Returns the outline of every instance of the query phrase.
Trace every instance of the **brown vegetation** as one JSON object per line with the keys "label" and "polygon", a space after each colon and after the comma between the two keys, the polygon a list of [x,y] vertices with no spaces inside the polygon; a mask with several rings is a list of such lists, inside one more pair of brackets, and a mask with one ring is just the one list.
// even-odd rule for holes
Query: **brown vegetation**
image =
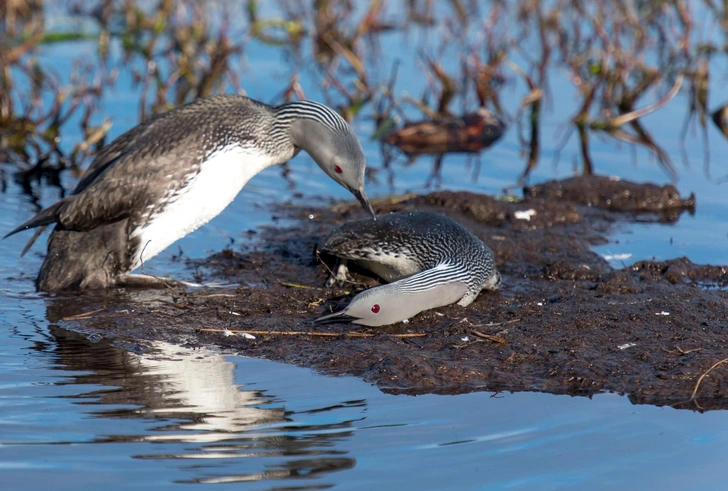
{"label": "brown vegetation", "polygon": [[[459,114],[469,114],[483,107],[505,122],[516,122],[524,157],[524,179],[541,160],[541,133],[555,83],[572,85],[579,98],[565,126],[563,144],[574,132],[579,141],[584,174],[595,172],[589,138],[602,135],[649,149],[670,176],[677,175],[672,159],[660,146],[660,137],[652,134],[641,122],[641,117],[670,103],[679,90],[688,90],[685,134],[694,116],[706,136],[711,57],[725,55],[719,38],[728,25],[728,13],[720,5],[708,0],[689,5],[682,0],[666,2],[612,2],[560,0],[547,5],[533,0],[477,2],[458,0],[444,3],[408,0],[394,6],[380,0],[371,0],[364,4],[345,0],[281,1],[274,16],[265,16],[258,1],[209,3],[196,0],[159,0],[151,4],[126,0],[52,4],[54,9],[65,8],[80,24],[67,30],[49,29],[45,15],[49,7],[40,0],[13,0],[2,3],[2,39],[0,43],[0,161],[15,166],[27,191],[44,175],[56,184],[58,170],[77,167],[102,143],[111,123],[97,111],[104,93],[124,70],[131,74],[140,91],[139,119],[202,96],[223,91],[245,92],[242,81],[250,69],[243,60],[252,42],[275,46],[290,63],[287,84],[272,103],[303,96],[302,76],[322,87],[326,100],[347,118],[370,117],[378,124],[374,137],[380,139],[404,128],[412,128],[413,110],[426,118],[422,123],[437,126],[455,118],[452,104],[460,104]],[[401,83],[396,66],[382,66],[382,36],[395,34],[411,40],[415,29],[437,37],[429,42],[415,40],[412,47],[421,67],[418,76],[427,83],[419,96],[408,94],[408,79]],[[38,59],[41,47],[49,42],[76,42],[93,38],[97,47],[97,58],[78,60],[73,66],[69,84]],[[70,146],[59,144],[69,125],[79,125],[85,138]],[[695,12],[703,9],[713,13],[711,29],[696,30]],[[505,86],[516,90],[517,105],[503,103]],[[112,40],[120,41],[122,53],[111,53]],[[403,146],[410,159],[417,152]],[[720,124],[720,110],[713,117]]]}

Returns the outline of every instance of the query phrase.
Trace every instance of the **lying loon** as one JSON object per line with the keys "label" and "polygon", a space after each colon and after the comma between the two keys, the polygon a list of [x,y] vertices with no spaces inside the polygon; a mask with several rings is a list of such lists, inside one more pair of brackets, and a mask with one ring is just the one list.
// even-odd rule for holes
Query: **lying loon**
{"label": "lying loon", "polygon": [[345,279],[348,271],[346,263],[350,261],[378,275],[390,284],[369,289],[355,296],[348,306],[340,311],[319,317],[316,322],[350,322],[370,326],[382,326],[406,320],[422,311],[458,302],[463,307],[473,302],[482,289],[498,289],[502,278],[496,268],[493,253],[483,242],[450,218],[436,213],[413,211],[380,215],[377,220],[367,219],[346,223],[331,234],[318,249],[320,254],[334,256],[340,260],[333,279]]}
{"label": "lying loon", "polygon": [[268,167],[286,162],[303,148],[326,174],[351,192],[374,217],[374,212],[364,190],[365,158],[360,144],[347,122],[327,106],[310,101],[298,101],[273,107],[239,95],[217,95],[198,100],[147,120],[115,139],[97,155],[71,195],[46,208],[6,236],[31,228],[56,224],[48,242],[48,252],[36,280],[37,290],[54,291],[69,289],[102,288],[117,285],[159,286],[160,281],[151,276],[129,274],[143,263],[222,212],[251,178]]}

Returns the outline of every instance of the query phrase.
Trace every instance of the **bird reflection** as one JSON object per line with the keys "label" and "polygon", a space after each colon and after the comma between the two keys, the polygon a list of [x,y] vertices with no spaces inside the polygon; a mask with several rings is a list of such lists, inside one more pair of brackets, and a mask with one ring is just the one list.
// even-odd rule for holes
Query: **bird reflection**
{"label": "bird reflection", "polygon": [[[170,417],[180,421],[155,428],[160,433],[131,437],[136,441],[161,441],[214,442],[238,437],[241,432],[249,431],[256,426],[285,421],[285,410],[280,407],[265,408],[258,407],[271,403],[273,397],[260,391],[242,390],[234,382],[234,364],[218,352],[205,348],[187,348],[167,343],[154,343],[148,353],[140,354],[115,348],[106,342],[92,343],[83,336],[51,325],[51,331],[57,342],[58,361],[68,370],[89,372],[75,377],[72,383],[114,386],[114,388],[76,396],[84,399],[96,395],[99,404],[128,406],[95,412],[97,416],[119,418],[156,418],[167,423]],[[128,436],[108,437],[113,440],[129,438]]]}

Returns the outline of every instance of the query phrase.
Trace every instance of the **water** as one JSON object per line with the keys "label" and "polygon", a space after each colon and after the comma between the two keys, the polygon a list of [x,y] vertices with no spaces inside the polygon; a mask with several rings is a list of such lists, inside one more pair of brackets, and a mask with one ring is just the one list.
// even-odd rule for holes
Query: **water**
{"label": "water", "polygon": [[724,412],[700,413],[648,406],[632,406],[625,397],[606,394],[593,399],[532,393],[405,396],[388,395],[352,377],[327,377],[283,364],[224,355],[213,350],[191,350],[160,344],[155,352],[140,354],[123,351],[43,323],[43,318],[18,307],[12,315],[14,329],[8,324],[0,364],[0,393],[2,408],[0,461],[5,489],[169,488],[181,483],[216,484],[246,483],[245,489],[354,489],[391,488],[399,481],[414,489],[634,488],[677,489],[695,486],[719,487],[728,475],[722,457],[728,438]]}
{"label": "water", "polygon": [[0,423],[0,465],[5,489],[79,489],[170,488],[182,483],[217,485],[245,483],[245,489],[390,489],[403,481],[412,489],[522,489],[567,488],[580,489],[721,487],[727,476],[723,456],[728,440],[724,412],[699,413],[631,404],[625,397],[608,394],[587,398],[528,393],[404,396],[387,395],[355,378],[321,376],[308,370],[271,362],[228,356],[212,350],[191,350],[160,344],[155,352],[140,354],[123,351],[43,323],[43,318],[17,306],[6,329],[0,361],[0,397],[3,417]]}
{"label": "water", "polygon": [[[407,396],[386,394],[353,377],[325,377],[305,369],[218,352],[213,349],[193,350],[161,344],[141,352],[125,351],[47,323],[44,297],[34,294],[32,280],[40,264],[44,240],[40,240],[25,258],[17,260],[28,234],[21,234],[0,242],[0,310],[0,472],[4,489],[161,489],[194,484],[216,488],[273,489],[390,489],[404,485],[412,489],[508,489],[723,488],[728,476],[723,456],[728,448],[728,416],[722,410],[706,413],[632,405],[627,397],[607,393],[589,398],[530,393],[476,393],[453,396]],[[686,256],[699,263],[728,264],[725,185],[705,177],[699,163],[703,150],[698,138],[689,138],[687,151],[694,161],[690,169],[680,168],[679,190],[697,193],[697,213],[674,224],[624,225],[613,234],[611,242],[596,249],[601,254],[632,254],[625,262]],[[321,196],[350,199],[348,193],[328,181],[305,154],[291,163],[291,188],[278,169],[269,169],[249,183],[235,202],[218,218],[178,243],[188,257],[199,257],[241,240],[242,232],[270,222],[269,204],[279,201],[312,200]],[[514,128],[482,157],[482,170],[475,181],[463,155],[447,155],[440,187],[497,194],[515,183],[523,167]],[[645,151],[636,151],[636,166],[630,149],[593,138],[593,157],[599,172],[642,181],[670,181]],[[249,95],[268,101],[278,92],[286,64],[275,48],[250,44],[245,64],[259,69],[244,81]],[[395,163],[393,185],[384,178],[367,186],[371,198],[408,191],[423,192],[432,160],[424,156],[411,166]],[[112,137],[136,123],[136,91],[123,71],[113,91],[103,99],[103,113],[113,117]],[[544,132],[544,156],[530,182],[572,175],[577,146],[573,138],[563,151],[557,168],[550,165],[562,127],[549,122]],[[644,120],[672,156],[680,155],[678,139],[685,105],[675,104]],[[0,230],[9,230],[31,216],[34,208],[16,184],[0,195]],[[95,45],[88,41],[44,46],[39,57],[65,75],[75,56],[93,56]],[[403,73],[418,73],[414,44],[403,43],[401,34],[384,34],[381,40],[387,61],[400,56]],[[175,245],[147,264],[150,270],[189,279],[192,273],[170,259],[178,250]],[[354,123],[372,167],[381,165],[379,146],[369,141],[373,124],[365,119]],[[710,125],[711,172],[717,177],[727,173],[720,156],[727,141]],[[572,106],[573,93],[556,91],[549,115],[560,122]],[[416,75],[403,79],[404,89],[416,94],[424,82]],[[45,206],[56,199],[58,190],[44,186],[39,193]],[[725,86],[712,84],[711,103],[727,99]],[[313,78],[303,80],[309,97],[321,98]],[[427,38],[414,29],[409,40]],[[80,135],[67,134],[68,146]]]}

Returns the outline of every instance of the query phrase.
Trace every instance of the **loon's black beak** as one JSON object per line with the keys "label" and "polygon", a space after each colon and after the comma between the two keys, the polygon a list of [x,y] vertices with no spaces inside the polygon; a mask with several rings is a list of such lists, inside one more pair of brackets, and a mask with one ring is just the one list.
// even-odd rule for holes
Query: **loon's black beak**
{"label": "loon's black beak", "polygon": [[345,323],[349,323],[357,320],[359,318],[345,314],[346,309],[343,310],[329,314],[324,315],[314,319],[314,324],[322,324]]}
{"label": "loon's black beak", "polygon": [[363,186],[357,190],[352,190],[352,192],[359,202],[361,203],[365,210],[367,210],[375,221],[376,219],[376,215],[372,206],[368,198],[365,193]]}

